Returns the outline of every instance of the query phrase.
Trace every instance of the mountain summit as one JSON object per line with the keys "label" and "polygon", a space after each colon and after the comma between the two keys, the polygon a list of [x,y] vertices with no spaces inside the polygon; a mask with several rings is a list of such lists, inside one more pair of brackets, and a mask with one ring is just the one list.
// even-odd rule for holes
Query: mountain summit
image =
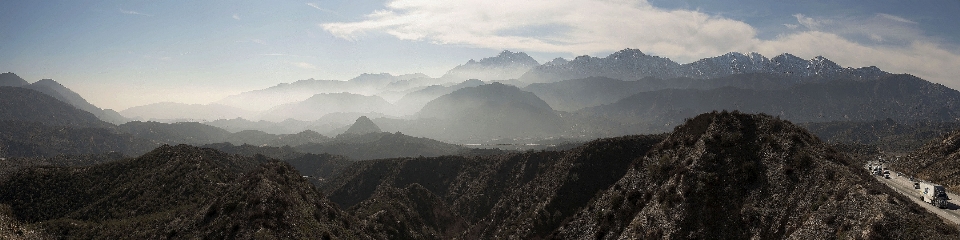
{"label": "mountain summit", "polygon": [[484,58],[479,61],[471,60],[464,64],[456,67],[447,72],[442,78],[447,78],[454,79],[461,81],[468,79],[495,80],[502,80],[515,79],[519,77],[529,70],[540,65],[537,61],[525,53],[519,52],[516,53],[504,50],[495,57]]}
{"label": "mountain summit", "polygon": [[375,133],[382,132],[380,128],[371,120],[365,116],[360,116],[356,121],[344,134],[352,134],[361,135],[369,133]]}
{"label": "mountain summit", "polygon": [[30,84],[25,80],[14,73],[10,72],[6,72],[8,73],[0,73],[0,86],[9,86],[18,87]]}

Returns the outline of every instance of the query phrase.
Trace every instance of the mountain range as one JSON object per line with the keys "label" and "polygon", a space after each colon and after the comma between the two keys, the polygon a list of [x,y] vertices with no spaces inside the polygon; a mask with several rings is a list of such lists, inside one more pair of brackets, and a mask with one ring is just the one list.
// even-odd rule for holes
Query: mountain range
{"label": "mountain range", "polygon": [[735,74],[764,73],[777,74],[794,77],[806,77],[817,76],[827,78],[832,78],[849,75],[869,79],[888,74],[875,67],[851,68],[844,68],[829,60],[820,56],[807,60],[785,53],[772,58],[768,58],[756,53],[745,54],[734,52],[715,57],[702,59],[692,63],[680,64],[665,58],[645,54],[636,49],[623,49],[604,58],[591,57],[584,55],[569,61],[560,59],[549,62],[532,69],[518,79],[524,83],[550,82],[593,77],[606,77],[624,80],[634,80],[650,77],[665,79],[684,77],[700,79],[706,79],[722,77]]}
{"label": "mountain range", "polygon": [[[903,239],[960,238],[960,230],[878,182],[862,169],[864,163],[889,149],[903,150],[934,138],[890,167],[956,188],[957,131],[935,139],[960,118],[960,92],[907,74],[890,74],[875,68],[843,68],[822,57],[806,60],[787,54],[768,59],[758,54],[732,53],[683,65],[628,48],[603,58],[584,56],[569,61],[559,58],[541,65],[525,54],[505,51],[494,57],[469,62],[436,79],[420,75],[366,74],[348,81],[306,80],[235,95],[217,103],[193,106],[172,103],[169,111],[200,107],[193,122],[130,121],[119,125],[103,121],[94,108],[77,106],[86,101],[51,79],[30,84],[12,73],[0,74],[0,114],[0,238],[120,238],[491,239],[676,239],[680,238],[779,239]],[[209,123],[206,114],[241,106],[258,120],[224,115]],[[537,151],[468,148],[480,143],[506,148],[513,145],[538,146]],[[559,144],[567,139],[585,142]]]}

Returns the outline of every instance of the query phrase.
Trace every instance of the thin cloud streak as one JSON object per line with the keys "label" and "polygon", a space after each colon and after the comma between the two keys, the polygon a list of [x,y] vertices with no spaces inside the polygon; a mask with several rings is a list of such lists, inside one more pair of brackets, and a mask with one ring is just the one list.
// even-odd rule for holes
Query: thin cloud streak
{"label": "thin cloud streak", "polygon": [[319,4],[315,3],[306,3],[306,5],[307,5],[314,8],[324,12],[330,13],[338,16],[342,16],[340,14],[334,11],[320,7]]}
{"label": "thin cloud streak", "polygon": [[124,10],[123,8],[119,8],[119,11],[124,14],[133,15],[151,16],[152,17],[153,15],[142,13],[136,11],[130,10]]}
{"label": "thin cloud streak", "polygon": [[[319,27],[342,39],[357,40],[369,33],[384,33],[401,40],[420,41],[445,45],[460,45],[492,49],[513,49],[542,52],[561,52],[576,55],[602,53],[628,48],[638,48],[649,54],[670,58],[682,63],[732,52],[759,52],[770,57],[786,52],[805,57],[823,55],[845,66],[857,67],[875,65],[887,71],[914,74],[926,79],[960,89],[960,81],[951,76],[960,75],[960,56],[922,36],[922,32],[911,29],[915,22],[896,16],[881,13],[859,20],[816,18],[794,13],[795,22],[782,23],[790,31],[773,39],[760,39],[755,28],[746,23],[696,11],[659,9],[644,1],[619,0],[615,1],[542,0],[494,2],[479,0],[459,1],[455,4],[444,2],[405,0],[396,0],[388,3],[385,8],[368,14],[362,21],[321,23]],[[883,45],[867,45],[851,40],[853,36],[863,36],[866,41],[883,42]],[[886,19],[887,23],[868,25],[862,24],[878,18]]]}

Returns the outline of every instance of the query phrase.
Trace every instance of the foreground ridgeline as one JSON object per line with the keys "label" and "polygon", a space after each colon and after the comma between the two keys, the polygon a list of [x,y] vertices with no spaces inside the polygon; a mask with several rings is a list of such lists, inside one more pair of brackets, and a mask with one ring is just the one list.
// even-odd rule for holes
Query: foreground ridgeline
{"label": "foreground ridgeline", "polygon": [[[590,239],[950,239],[960,238],[960,231],[875,181],[854,163],[797,125],[769,116],[714,111],[691,118],[668,134],[599,139],[566,151],[528,151],[492,155],[401,158],[348,162],[331,155],[300,155],[288,164],[257,154],[235,155],[208,148],[165,145],[139,157],[82,167],[31,166],[0,177],[0,238],[137,239],[179,238],[302,239],[533,239],[537,238]],[[240,153],[270,149],[222,145],[221,150]],[[285,148],[276,148],[270,156],[282,156]],[[304,177],[305,170],[322,177]]]}

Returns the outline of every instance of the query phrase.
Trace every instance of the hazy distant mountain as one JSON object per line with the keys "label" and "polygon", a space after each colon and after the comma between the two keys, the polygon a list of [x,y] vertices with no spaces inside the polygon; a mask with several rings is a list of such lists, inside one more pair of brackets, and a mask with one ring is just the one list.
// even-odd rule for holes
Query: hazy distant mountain
{"label": "hazy distant mountain", "polygon": [[11,72],[6,72],[8,73],[0,73],[0,86],[18,87],[30,84],[28,82],[17,75]]}
{"label": "hazy distant mountain", "polygon": [[368,96],[344,92],[342,93],[327,93],[317,94],[305,100],[298,102],[280,105],[262,113],[259,118],[270,121],[281,121],[290,118],[303,121],[311,121],[319,119],[328,114],[342,112],[356,112],[360,113],[373,112],[386,114],[390,115],[395,114],[396,110],[393,105],[378,96]]}
{"label": "hazy distant mountain", "polygon": [[667,89],[713,89],[723,87],[733,87],[743,89],[766,90],[777,90],[784,89],[800,83],[812,83],[830,81],[838,78],[822,78],[818,76],[801,77],[767,73],[748,73],[731,75],[710,79],[697,79],[684,77],[669,79],[662,79],[651,77],[628,81],[602,77],[595,77],[580,79],[574,79],[557,82],[530,84],[522,90],[533,92],[545,101],[554,109],[562,111],[575,111],[587,107],[592,107],[615,102],[621,99],[637,93]]}
{"label": "hazy distant mountain", "polygon": [[147,139],[155,142],[159,144],[180,144],[203,145],[201,144],[224,142],[229,137],[231,133],[219,128],[195,122],[187,122],[167,123],[131,121],[117,127],[120,131],[141,139]]}
{"label": "hazy distant mountain", "polygon": [[571,79],[576,79],[592,77],[606,77],[624,80],[634,80],[649,77],[665,79],[679,76],[679,64],[668,59],[644,54],[640,50],[632,49],[625,49],[614,53],[604,58],[591,57],[586,55],[577,57],[570,61],[559,61],[555,60],[550,63],[539,66],[522,75],[519,79],[527,83],[548,82],[553,82]]}
{"label": "hazy distant mountain", "polygon": [[67,103],[61,101],[48,95],[31,89],[15,87],[0,87],[0,120],[24,121],[41,123],[52,126],[85,127],[110,128],[112,125],[101,120],[91,113],[79,109]]}
{"label": "hazy distant mountain", "polygon": [[92,113],[99,118],[104,121],[116,124],[121,124],[127,122],[129,120],[120,115],[115,111],[110,109],[101,109],[86,101],[82,96],[57,82],[51,79],[43,79],[28,85],[22,86],[21,87],[35,90],[44,93],[76,107],[82,110]]}
{"label": "hazy distant mountain", "polygon": [[[350,92],[355,94],[374,95],[382,91],[401,90],[419,86],[415,83],[422,83],[428,85],[436,84],[429,81],[423,82],[414,80],[426,78],[428,76],[421,74],[410,74],[395,76],[385,73],[379,74],[363,74],[349,81],[331,80],[316,80],[312,79],[302,80],[291,83],[282,83],[272,87],[242,93],[230,96],[216,102],[217,103],[253,111],[263,111],[284,104],[303,101],[317,94]],[[389,85],[396,82],[406,82],[395,87]]]}
{"label": "hazy distant mountain", "polygon": [[[716,110],[738,110],[751,113],[762,112],[795,122],[860,121],[872,121],[890,118],[899,122],[934,121],[952,121],[960,117],[960,92],[938,84],[934,84],[909,75],[891,75],[875,80],[840,80],[817,83],[800,84],[783,90],[758,90],[727,87],[708,90],[686,89],[670,89],[639,93],[612,104],[582,109],[581,114],[609,119],[619,125],[635,125],[634,131],[663,131],[681,123],[683,119],[695,116],[700,113]],[[644,129],[643,125],[654,128]]]}
{"label": "hazy distant mountain", "polygon": [[866,79],[873,79],[888,74],[874,67],[854,68],[843,68],[831,61],[820,56],[807,60],[785,53],[770,59],[756,53],[744,54],[734,52],[715,57],[702,59],[695,62],[681,65],[666,58],[647,55],[636,49],[625,49],[612,54],[604,58],[581,56],[569,61],[562,59],[557,59],[537,67],[524,74],[520,79],[524,83],[551,82],[592,77],[605,77],[629,81],[650,77],[665,79],[684,77],[700,79],[717,78],[735,74],[754,73],[763,73],[778,74],[795,77],[804,77],[819,76],[825,78],[834,78],[842,76],[853,76]]}
{"label": "hazy distant mountain", "polygon": [[249,111],[238,108],[220,104],[189,104],[169,102],[162,102],[133,107],[120,111],[120,114],[128,118],[137,120],[148,121],[173,122],[196,121],[211,121],[219,119],[231,119],[239,117],[249,118],[255,114]]}
{"label": "hazy distant mountain", "polygon": [[356,134],[342,134],[327,142],[306,144],[294,147],[297,151],[308,153],[320,154],[325,153],[345,156],[355,160],[364,160],[409,157],[430,157],[446,155],[455,155],[466,149],[464,147],[427,138],[409,136],[402,133],[374,132],[360,135]]}
{"label": "hazy distant mountain", "polygon": [[365,116],[361,116],[356,120],[354,124],[349,127],[343,134],[363,135],[369,133],[375,133],[382,132],[380,128],[371,120]]}
{"label": "hazy distant mountain", "polygon": [[493,57],[484,58],[479,61],[471,60],[450,70],[440,78],[451,79],[457,82],[469,79],[477,79],[490,81],[493,80],[499,80],[516,79],[534,67],[540,65],[536,60],[526,54],[521,52],[515,53],[506,50]]}
{"label": "hazy distant mountain", "polygon": [[446,137],[466,139],[481,139],[541,136],[556,133],[560,130],[562,122],[556,112],[545,102],[532,93],[523,91],[516,87],[497,83],[464,88],[438,98],[427,103],[417,115],[421,119],[436,119],[443,123],[439,126],[430,126]]}
{"label": "hazy distant mountain", "polygon": [[455,85],[450,86],[434,85],[406,94],[394,104],[406,114],[411,114],[420,111],[423,107],[427,103],[439,97],[460,89],[468,87],[476,87],[485,84],[483,81],[475,79],[470,79]]}
{"label": "hazy distant mountain", "polygon": [[118,126],[119,131],[135,136],[140,139],[149,140],[158,144],[184,144],[199,145],[228,142],[239,145],[248,144],[259,146],[297,146],[310,143],[329,142],[329,138],[314,131],[307,130],[294,134],[272,134],[256,130],[246,130],[232,133],[217,127],[194,122],[185,122],[169,123],[132,121]]}

